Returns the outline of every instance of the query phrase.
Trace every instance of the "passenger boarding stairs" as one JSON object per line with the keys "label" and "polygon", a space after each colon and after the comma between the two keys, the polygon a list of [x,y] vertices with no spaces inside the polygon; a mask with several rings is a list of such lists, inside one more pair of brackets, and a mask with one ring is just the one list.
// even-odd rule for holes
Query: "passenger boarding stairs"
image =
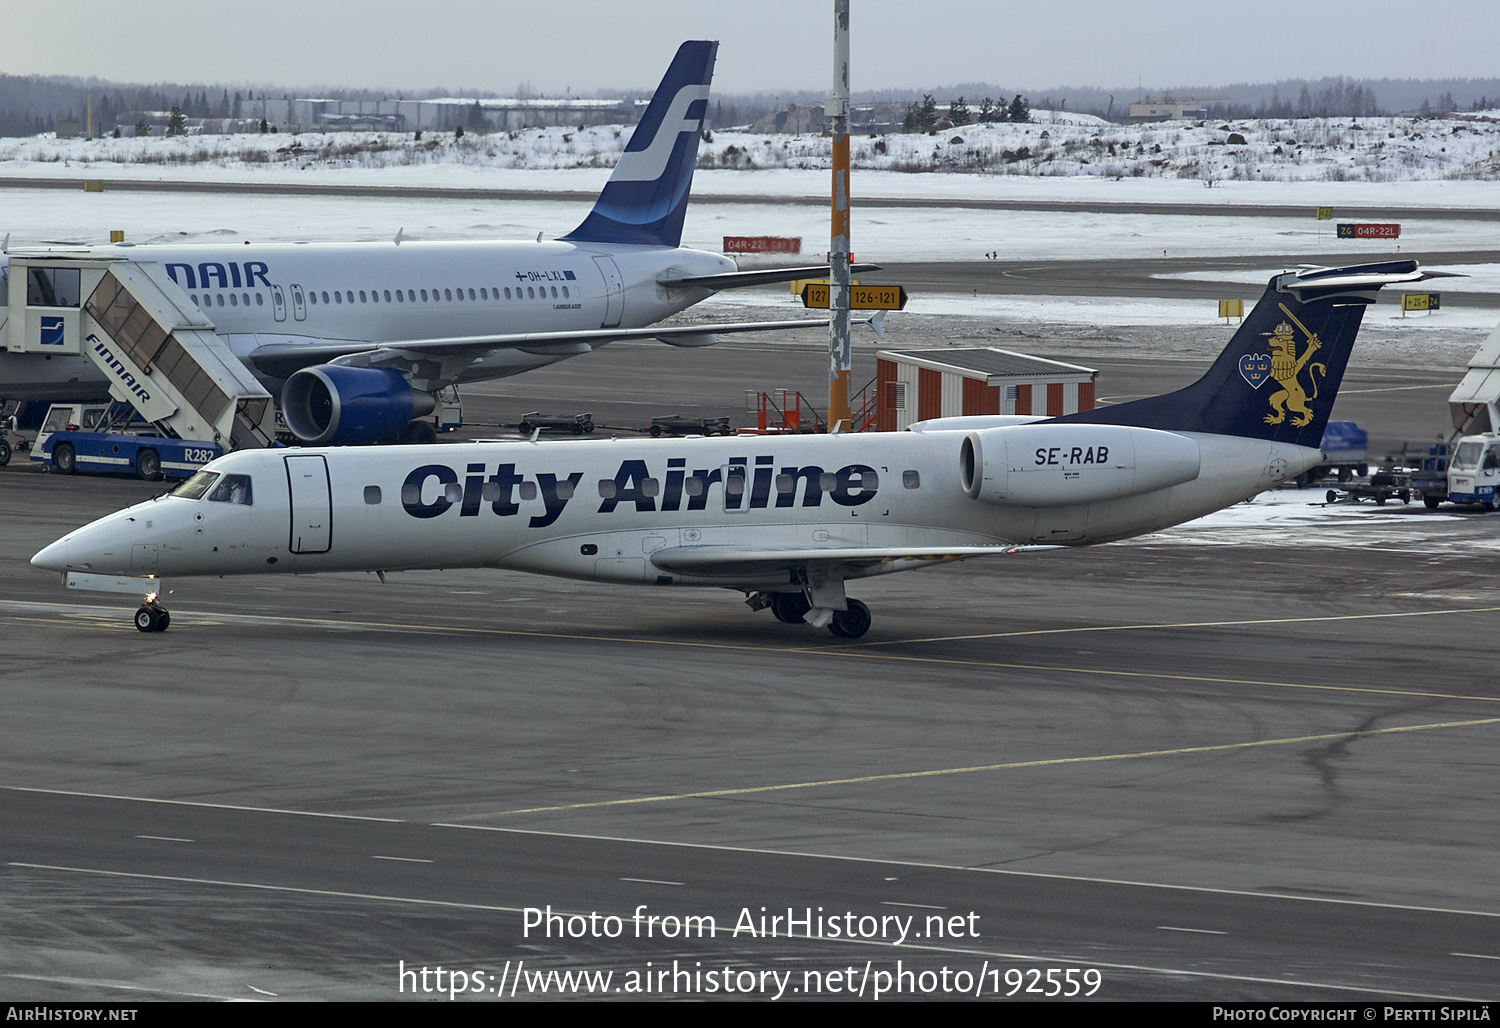
{"label": "passenger boarding stairs", "polygon": [[109,377],[112,396],[135,407],[142,417],[180,438],[213,441],[232,449],[269,447],[274,443],[274,406],[272,398],[216,333],[213,325],[156,262],[112,261],[104,265],[104,274],[82,307],[100,331],[95,335],[84,320],[81,350]]}

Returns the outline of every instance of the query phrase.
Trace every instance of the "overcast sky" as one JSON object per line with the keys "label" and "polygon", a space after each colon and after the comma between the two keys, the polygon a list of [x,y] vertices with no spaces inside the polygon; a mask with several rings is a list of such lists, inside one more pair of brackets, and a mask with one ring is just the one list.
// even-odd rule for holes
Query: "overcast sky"
{"label": "overcast sky", "polygon": [[[119,80],[401,89],[468,89],[510,94],[523,82],[546,94],[654,87],[678,43],[691,37],[721,41],[714,89],[728,93],[828,90],[831,79],[832,0],[636,0],[577,0],[525,4],[506,0],[252,0],[246,3],[217,0],[2,0],[0,73],[81,75]],[[973,80],[1022,89],[1145,84],[1145,89],[1331,75],[1378,78],[1500,77],[1500,1],[1448,0],[1427,7],[1393,0],[1308,0],[1282,5],[1248,0],[1062,0],[1050,4],[960,0],[852,0],[852,77],[855,90],[949,85]]]}

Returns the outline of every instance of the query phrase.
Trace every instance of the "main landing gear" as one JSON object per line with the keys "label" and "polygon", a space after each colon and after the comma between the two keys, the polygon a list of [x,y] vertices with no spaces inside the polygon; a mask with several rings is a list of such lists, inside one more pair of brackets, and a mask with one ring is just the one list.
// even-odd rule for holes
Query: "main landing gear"
{"label": "main landing gear", "polygon": [[170,626],[170,614],[166,609],[159,606],[153,600],[142,605],[135,614],[134,621],[138,630],[144,633],[149,632],[163,632]]}
{"label": "main landing gear", "polygon": [[872,620],[868,606],[856,599],[847,599],[847,610],[815,609],[804,592],[767,593],[754,593],[746,602],[755,610],[769,608],[778,621],[789,624],[809,624],[826,627],[833,635],[843,638],[859,638],[868,631]]}

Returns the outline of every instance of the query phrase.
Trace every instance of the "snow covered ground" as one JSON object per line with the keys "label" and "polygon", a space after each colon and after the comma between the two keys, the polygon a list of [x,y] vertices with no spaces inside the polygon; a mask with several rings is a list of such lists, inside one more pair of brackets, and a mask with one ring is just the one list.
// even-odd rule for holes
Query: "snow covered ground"
{"label": "snow covered ground", "polygon": [[[9,231],[18,246],[52,241],[103,242],[111,229],[123,229],[130,241],[215,241],[224,239],[332,241],[389,239],[402,227],[406,238],[519,239],[562,235],[583,219],[587,201],[536,199],[499,202],[457,198],[312,196],[295,199],[273,195],[111,191],[98,193],[16,188],[0,189],[0,232]],[[996,210],[980,208],[859,208],[856,192],[853,235],[857,258],[890,261],[980,260],[989,251],[1020,260],[1237,256],[1246,253],[1298,255],[1340,251],[1354,261],[1389,252],[1389,244],[1379,240],[1337,240],[1329,223],[1306,220],[1252,215],[1136,214]],[[688,210],[684,243],[718,251],[725,235],[801,236],[805,254],[821,255],[828,232],[828,213],[817,205],[724,202],[699,187]],[[1487,220],[1424,219],[1417,208],[1402,219],[1401,249],[1411,251],[1496,249],[1497,224]],[[1153,179],[1110,183],[1122,202],[1155,202]],[[1448,203],[1433,190],[1444,183],[1411,183],[1406,200],[1414,208]],[[987,187],[984,176],[902,176]],[[238,179],[232,169],[218,168],[219,182]],[[770,186],[782,173],[767,173],[758,179]],[[429,174],[427,183],[447,181],[447,175]],[[550,173],[525,173],[540,184]],[[299,212],[295,218],[285,216],[290,204]],[[506,177],[519,188],[517,172]],[[855,176],[856,191],[865,178]]]}
{"label": "snow covered ground", "polygon": [[[1112,125],[1094,117],[1037,111],[1033,123],[971,124],[932,134],[854,136],[850,152],[856,171],[897,173],[948,172],[1008,179],[1087,178],[1107,181],[1139,178],[1187,182],[1196,186],[1263,183],[1380,184],[1420,181],[1495,181],[1500,145],[1500,110],[1435,117],[1278,119]],[[628,127],[598,126],[574,129],[556,127],[455,137],[430,132],[420,141],[405,133],[318,133],[57,140],[48,136],[0,140],[0,159],[9,174],[36,174],[48,165],[87,166],[102,176],[122,167],[154,166],[170,177],[191,177],[206,164],[273,181],[287,174],[364,171],[396,172],[394,181],[444,165],[483,174],[507,171],[567,171],[572,182],[555,188],[585,188],[591,171],[598,182],[615,163],[629,138]],[[828,140],[816,135],[757,134],[727,130],[712,133],[699,150],[702,171],[828,170]]]}

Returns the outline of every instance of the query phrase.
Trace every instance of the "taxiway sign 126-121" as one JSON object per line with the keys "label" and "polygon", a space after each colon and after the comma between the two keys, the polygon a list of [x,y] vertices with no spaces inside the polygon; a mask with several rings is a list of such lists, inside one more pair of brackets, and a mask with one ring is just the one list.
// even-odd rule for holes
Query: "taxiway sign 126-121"
{"label": "taxiway sign 126-121", "polygon": [[[814,326],[820,321],[648,327],[724,289],[827,275],[827,266],[741,272],[728,257],[679,245],[718,44],[709,40],[682,43],[590,214],[575,230],[552,242],[425,242],[396,239],[381,243],[60,248],[22,253],[28,268],[8,288],[11,311],[37,306],[60,324],[85,298],[53,287],[38,259],[153,262],[268,390],[281,398],[287,425],[300,440],[316,445],[367,442],[394,436],[436,404],[434,394],[448,386],[512,375],[591,351],[615,339],[654,338],[678,346],[710,345],[720,333]],[[110,381],[87,356],[53,355],[44,344],[5,353],[5,311],[0,306],[0,398],[73,401],[109,398]],[[26,329],[26,318],[15,314],[11,331]],[[10,276],[0,263],[0,287]]]}
{"label": "taxiway sign 126-121", "polygon": [[1280,274],[1201,380],[1177,392],[1051,419],[995,416],[930,420],[908,432],[710,439],[471,443],[442,447],[360,447],[239,451],[214,461],[170,494],[123,510],[70,533],[34,556],[33,565],[62,573],[68,586],[147,593],[136,622],[144,632],[164,628],[158,577],[488,567],[650,587],[717,586],[744,592],[752,609],[770,608],[779,620],[828,626],[838,636],[861,636],[871,623],[867,606],[845,595],[846,581],[953,560],[1115,540],[1167,528],[1247,499],[1322,462],[1319,446],[1364,310],[1384,284],[1418,282],[1424,275],[1412,261]]}

